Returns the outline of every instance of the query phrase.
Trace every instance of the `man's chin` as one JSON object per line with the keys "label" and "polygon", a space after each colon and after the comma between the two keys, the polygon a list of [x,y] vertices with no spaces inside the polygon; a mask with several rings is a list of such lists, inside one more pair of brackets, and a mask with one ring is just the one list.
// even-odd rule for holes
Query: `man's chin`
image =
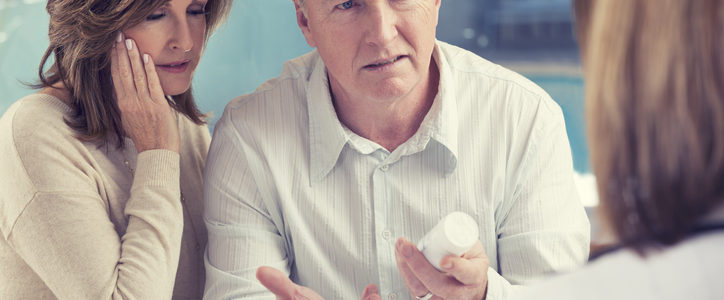
{"label": "man's chin", "polygon": [[399,99],[410,93],[413,87],[413,85],[405,82],[396,78],[385,80],[374,85],[373,88],[372,96],[377,99],[384,100],[384,99],[393,100]]}

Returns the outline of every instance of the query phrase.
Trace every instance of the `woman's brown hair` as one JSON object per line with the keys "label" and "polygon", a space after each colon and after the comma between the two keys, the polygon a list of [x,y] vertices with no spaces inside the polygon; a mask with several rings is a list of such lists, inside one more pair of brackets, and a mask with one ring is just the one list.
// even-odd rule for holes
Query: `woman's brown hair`
{"label": "woman's brown hair", "polygon": [[642,255],[653,245],[672,245],[687,237],[703,216],[724,202],[724,59],[724,2],[717,0],[682,1],[678,0],[640,1],[630,0],[578,0],[575,5],[586,83],[586,112],[588,136],[593,168],[596,176],[604,217],[622,244],[630,246]]}
{"label": "woman's brown hair", "polygon": [[[49,0],[45,8],[50,16],[49,31],[49,46],[42,59],[39,68],[40,83],[35,88],[50,87],[57,83],[63,83],[70,94],[73,117],[65,122],[78,132],[80,140],[107,143],[108,139],[115,136],[119,147],[123,147],[122,141],[125,134],[121,120],[121,114],[116,104],[110,72],[110,59],[109,54],[116,36],[121,30],[139,23],[170,0]],[[206,40],[227,15],[231,5],[231,0],[209,0],[205,6],[207,27]],[[184,93],[172,96],[172,107],[198,124],[203,124],[203,115],[196,106],[191,89]],[[54,60],[46,73],[45,68],[52,56]]]}

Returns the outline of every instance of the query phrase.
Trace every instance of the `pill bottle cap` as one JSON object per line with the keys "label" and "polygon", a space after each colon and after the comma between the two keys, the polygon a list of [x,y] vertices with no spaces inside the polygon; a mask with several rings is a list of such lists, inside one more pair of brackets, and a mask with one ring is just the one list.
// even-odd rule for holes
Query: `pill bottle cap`
{"label": "pill bottle cap", "polygon": [[478,224],[472,217],[465,213],[461,212],[453,212],[449,214],[442,220],[444,233],[447,244],[447,250],[457,255],[462,255],[467,251],[478,241],[479,237]]}

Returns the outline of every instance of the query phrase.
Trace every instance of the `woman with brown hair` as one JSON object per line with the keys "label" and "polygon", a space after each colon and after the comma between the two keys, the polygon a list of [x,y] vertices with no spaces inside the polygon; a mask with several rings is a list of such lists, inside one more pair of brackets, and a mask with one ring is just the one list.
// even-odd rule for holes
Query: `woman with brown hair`
{"label": "woman with brown hair", "polygon": [[601,200],[600,217],[620,243],[594,260],[582,271],[559,278],[526,292],[521,298],[539,299],[718,299],[724,297],[724,216],[724,58],[724,0],[668,0],[652,1],[620,0],[578,0],[575,6],[585,74],[588,129],[592,161]]}
{"label": "woman with brown hair", "polygon": [[203,252],[206,244],[206,233],[202,217],[202,173],[210,139],[208,130],[191,94],[191,79],[209,35],[227,14],[231,0],[48,0],[47,9],[50,16],[49,37],[50,45],[40,65],[40,91],[19,100],[9,108],[0,121],[0,231],[0,299],[63,299],[198,299],[202,297],[204,282]]}

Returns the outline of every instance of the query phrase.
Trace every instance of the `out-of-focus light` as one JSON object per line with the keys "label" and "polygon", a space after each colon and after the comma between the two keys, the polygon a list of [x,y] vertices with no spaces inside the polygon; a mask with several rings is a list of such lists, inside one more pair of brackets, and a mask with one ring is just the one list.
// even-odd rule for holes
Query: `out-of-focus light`
{"label": "out-of-focus light", "polygon": [[3,32],[0,32],[0,44],[4,43],[8,38],[7,33]]}
{"label": "out-of-focus light", "polygon": [[462,32],[462,34],[464,38],[469,40],[474,38],[475,36],[475,30],[472,28],[464,28]]}
{"label": "out-of-focus light", "polygon": [[487,36],[485,35],[480,35],[477,40],[477,45],[481,48],[487,48],[489,45],[489,40]]}

